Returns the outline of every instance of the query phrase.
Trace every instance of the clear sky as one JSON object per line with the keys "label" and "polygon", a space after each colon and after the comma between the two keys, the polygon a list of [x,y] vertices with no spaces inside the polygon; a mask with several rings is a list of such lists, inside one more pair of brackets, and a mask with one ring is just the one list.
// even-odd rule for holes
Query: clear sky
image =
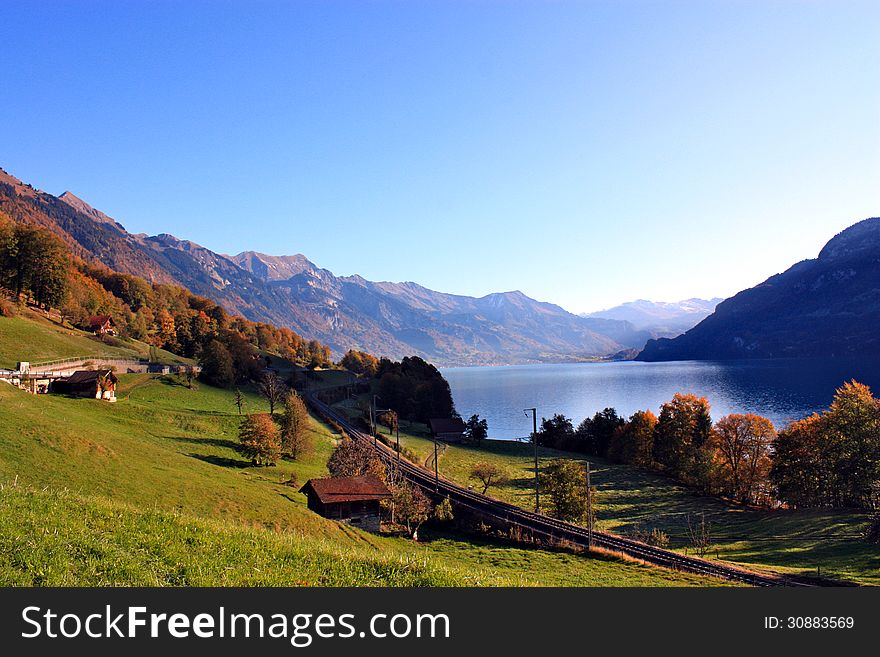
{"label": "clear sky", "polygon": [[515,288],[578,313],[637,298],[660,300],[729,295],[816,253],[833,234],[862,218],[880,215],[880,2],[812,1],[660,2],[345,2],[23,2],[4,0],[0,20],[0,167],[55,195],[68,189],[137,232],[170,232],[221,252],[301,253],[338,274],[358,273],[372,280],[412,280],[441,291],[478,295]]}

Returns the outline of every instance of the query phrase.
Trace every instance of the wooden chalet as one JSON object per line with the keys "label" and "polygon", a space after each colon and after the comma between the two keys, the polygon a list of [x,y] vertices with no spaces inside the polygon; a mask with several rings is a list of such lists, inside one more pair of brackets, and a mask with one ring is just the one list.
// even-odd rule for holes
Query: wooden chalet
{"label": "wooden chalet", "polygon": [[115,393],[118,379],[114,373],[108,369],[102,370],[78,370],[68,377],[56,379],[52,384],[51,391],[62,394],[106,400],[112,402],[116,401]]}
{"label": "wooden chalet", "polygon": [[466,428],[464,421],[459,417],[454,418],[435,418],[429,420],[429,426],[433,439],[440,440],[449,443],[461,442]]}
{"label": "wooden chalet", "polygon": [[92,331],[95,335],[102,336],[106,335],[111,336],[115,336],[116,334],[115,323],[111,315],[97,315],[89,317],[87,322],[88,330]]}
{"label": "wooden chalet", "polygon": [[310,479],[299,491],[307,496],[309,509],[327,518],[341,520],[377,533],[380,527],[381,501],[391,497],[391,493],[380,479],[372,475],[356,477],[340,477],[321,479]]}

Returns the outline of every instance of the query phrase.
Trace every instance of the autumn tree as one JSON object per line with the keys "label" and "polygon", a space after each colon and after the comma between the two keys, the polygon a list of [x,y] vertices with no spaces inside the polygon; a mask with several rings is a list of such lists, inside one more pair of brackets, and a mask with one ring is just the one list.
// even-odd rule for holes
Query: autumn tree
{"label": "autumn tree", "polygon": [[270,415],[265,413],[247,415],[240,425],[239,436],[242,453],[253,461],[254,465],[274,465],[281,456],[281,445],[278,427]]}
{"label": "autumn tree", "polygon": [[406,528],[408,534],[414,540],[418,540],[418,531],[422,524],[431,517],[433,506],[429,498],[418,487],[411,485],[405,481],[402,481],[392,488],[392,500],[395,520]]}
{"label": "autumn tree", "polygon": [[342,477],[361,476],[371,474],[385,481],[386,477],[385,468],[375,451],[371,446],[362,441],[356,441],[346,437],[338,443],[326,465],[332,477]]}
{"label": "autumn tree", "polygon": [[550,515],[559,519],[574,522],[582,522],[586,520],[589,504],[586,482],[586,471],[583,463],[569,459],[556,459],[549,464],[539,476],[540,489],[550,502]]}
{"label": "autumn tree", "polygon": [[705,398],[690,394],[675,394],[672,401],[662,404],[660,415],[654,432],[653,453],[654,460],[669,474],[685,483],[704,486],[708,480],[708,472],[711,462],[711,452],[706,448],[711,434],[712,426],[709,403]]}
{"label": "autumn tree", "polygon": [[719,487],[723,493],[739,501],[746,503],[765,503],[770,500],[769,473],[772,465],[771,456],[772,444],[776,437],[776,432],[771,421],[766,418],[752,414],[731,414],[720,419],[715,425],[711,441],[721,465],[719,472],[721,479]]}
{"label": "autumn tree", "polygon": [[478,414],[474,414],[466,421],[464,436],[466,439],[479,445],[482,441],[488,437],[488,421],[485,419],[481,419]]}
{"label": "autumn tree", "polygon": [[482,486],[482,494],[485,494],[490,487],[499,487],[508,483],[510,479],[508,472],[501,467],[495,464],[487,462],[479,462],[472,467],[468,478],[478,480]]}
{"label": "autumn tree", "polygon": [[284,412],[281,423],[281,442],[283,452],[295,460],[309,452],[311,448],[308,411],[300,396],[295,392],[291,391],[287,396],[284,403]]}
{"label": "autumn tree", "polygon": [[389,435],[399,428],[399,418],[397,412],[392,410],[387,410],[378,414],[376,418],[377,423],[386,426],[389,430]]}
{"label": "autumn tree", "polygon": [[771,477],[780,500],[793,507],[847,507],[872,508],[876,489],[880,483],[880,400],[874,398],[868,386],[853,381],[839,388],[828,411],[791,424],[780,432],[775,447]]}
{"label": "autumn tree", "polygon": [[267,399],[270,407],[270,414],[274,415],[274,411],[275,407],[283,403],[287,395],[287,387],[274,371],[266,371],[263,375],[258,384],[258,389],[261,395]]}
{"label": "autumn tree", "polygon": [[657,420],[656,416],[649,410],[635,412],[625,424],[616,429],[609,446],[608,458],[616,462],[629,464],[642,468],[650,468],[653,463],[653,443]]}
{"label": "autumn tree", "polygon": [[353,373],[371,378],[375,377],[379,368],[379,360],[370,354],[362,351],[353,350],[349,350],[339,362],[340,366]]}

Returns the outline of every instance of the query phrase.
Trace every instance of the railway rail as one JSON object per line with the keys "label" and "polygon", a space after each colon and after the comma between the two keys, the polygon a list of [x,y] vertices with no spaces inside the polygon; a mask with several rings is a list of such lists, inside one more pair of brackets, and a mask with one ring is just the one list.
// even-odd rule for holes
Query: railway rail
{"label": "railway rail", "polygon": [[506,526],[520,528],[543,537],[551,543],[567,543],[583,548],[598,547],[652,564],[676,570],[721,578],[753,586],[814,586],[810,583],[789,577],[766,575],[662,549],[637,541],[605,532],[593,530],[529,511],[475,492],[442,477],[435,478],[434,474],[399,456],[395,451],[356,428],[348,419],[309,392],[305,397],[306,401],[318,414],[342,428],[352,439],[365,442],[372,445],[386,465],[399,468],[399,473],[410,483],[418,486],[433,496],[448,497],[455,506],[464,507]]}

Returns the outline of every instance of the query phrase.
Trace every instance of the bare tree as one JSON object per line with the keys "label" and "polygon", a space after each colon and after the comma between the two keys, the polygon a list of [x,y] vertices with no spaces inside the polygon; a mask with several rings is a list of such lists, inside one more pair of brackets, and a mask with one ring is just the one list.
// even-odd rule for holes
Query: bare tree
{"label": "bare tree", "polygon": [[687,522],[688,534],[692,547],[694,547],[700,557],[705,556],[711,544],[711,529],[710,524],[706,520],[705,513],[701,513],[698,520],[695,515],[688,515]]}
{"label": "bare tree", "polygon": [[234,392],[234,403],[238,410],[239,415],[242,415],[242,408],[245,404],[245,398],[240,389],[236,388]]}
{"label": "bare tree", "polygon": [[287,391],[286,387],[282,380],[273,371],[266,371],[258,385],[258,389],[262,395],[266,398],[270,406],[270,415],[274,415],[274,408],[284,402]]}

